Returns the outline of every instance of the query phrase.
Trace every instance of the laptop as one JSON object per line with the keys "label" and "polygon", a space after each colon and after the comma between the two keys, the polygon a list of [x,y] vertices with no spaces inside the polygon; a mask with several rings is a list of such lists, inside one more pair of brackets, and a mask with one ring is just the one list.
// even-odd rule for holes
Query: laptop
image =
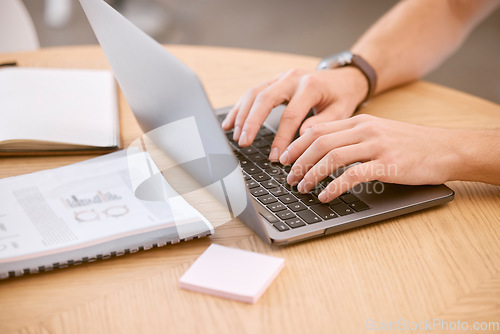
{"label": "laptop", "polygon": [[[251,146],[242,148],[232,141],[232,133],[223,131],[220,124],[230,108],[215,110],[211,107],[201,83],[196,74],[158,43],[144,33],[102,0],[80,0],[96,36],[112,68],[114,74],[140,126],[145,133],[155,133],[155,144],[163,151],[174,157],[185,173],[197,181],[201,187],[207,188],[230,212],[230,218],[238,217],[268,244],[283,245],[354,228],[412,212],[443,204],[453,199],[455,193],[444,185],[410,186],[373,182],[361,184],[326,204],[320,203],[317,196],[323,187],[349,167],[340,169],[325,179],[311,193],[302,194],[285,182],[290,167],[271,162],[266,159],[284,106],[275,108],[261,128],[257,138]],[[172,135],[164,136],[157,130],[174,121],[181,125],[176,128],[182,140],[171,141]]]}

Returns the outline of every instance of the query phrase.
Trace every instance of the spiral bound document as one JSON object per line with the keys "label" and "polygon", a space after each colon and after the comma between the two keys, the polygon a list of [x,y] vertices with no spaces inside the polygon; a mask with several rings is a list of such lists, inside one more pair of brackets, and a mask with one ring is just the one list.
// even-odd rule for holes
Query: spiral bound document
{"label": "spiral bound document", "polygon": [[[213,234],[214,228],[200,213],[175,192],[164,178],[147,152],[130,149],[113,153],[83,162],[55,169],[0,180],[0,279],[47,271],[134,252]],[[155,182],[155,190],[160,195],[142,199],[136,195],[137,189],[153,178]]]}

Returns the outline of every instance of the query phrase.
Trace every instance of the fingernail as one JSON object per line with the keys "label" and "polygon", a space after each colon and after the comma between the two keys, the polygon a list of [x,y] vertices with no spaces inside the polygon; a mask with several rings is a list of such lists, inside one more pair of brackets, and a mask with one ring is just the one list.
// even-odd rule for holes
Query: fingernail
{"label": "fingernail", "polygon": [[234,141],[238,141],[239,139],[240,134],[241,130],[239,126],[236,126],[234,129],[233,135],[233,139]]}
{"label": "fingernail", "polygon": [[274,162],[278,161],[279,154],[278,149],[277,147],[273,147],[271,151],[269,156],[269,160]]}
{"label": "fingernail", "polygon": [[229,119],[225,118],[221,125],[222,125],[223,128],[226,128],[227,126],[228,120]]}
{"label": "fingernail", "polygon": [[306,192],[305,187],[305,181],[303,180],[298,184],[297,188],[299,192],[304,193]]}
{"label": "fingernail", "polygon": [[241,136],[240,136],[238,144],[241,146],[244,146],[248,144],[247,132],[246,131],[242,131]]}
{"label": "fingernail", "polygon": [[327,198],[327,194],[325,190],[323,191],[319,194],[318,198],[321,202],[325,202]]}
{"label": "fingernail", "polygon": [[296,184],[295,179],[295,174],[294,176],[293,171],[290,171],[287,177],[287,183],[291,185],[295,185]]}
{"label": "fingernail", "polygon": [[289,157],[289,153],[288,150],[285,150],[285,151],[281,156],[279,160],[281,164],[286,165],[288,164]]}

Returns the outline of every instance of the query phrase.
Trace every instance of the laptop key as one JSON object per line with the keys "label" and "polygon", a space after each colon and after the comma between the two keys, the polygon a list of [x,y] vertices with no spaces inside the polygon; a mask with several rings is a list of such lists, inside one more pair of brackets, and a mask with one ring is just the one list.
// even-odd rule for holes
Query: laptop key
{"label": "laptop key", "polygon": [[270,144],[272,144],[274,140],[275,137],[274,134],[270,134],[272,135],[267,135],[262,137],[263,139],[264,140],[268,142]]}
{"label": "laptop key", "polygon": [[269,192],[275,196],[279,196],[284,195],[289,193],[285,190],[285,189],[281,187],[276,187],[278,188],[273,188],[269,189]]}
{"label": "laptop key", "polygon": [[285,223],[292,228],[296,228],[300,227],[305,226],[305,224],[301,219],[297,218],[291,218],[293,219],[286,220]]}
{"label": "laptop key", "polygon": [[252,189],[250,189],[250,192],[253,196],[257,197],[265,195],[269,194],[268,193],[264,188],[260,187]]}
{"label": "laptop key", "polygon": [[298,190],[296,186],[292,186],[286,182],[284,184],[283,182],[283,186],[288,190],[294,193],[297,192],[298,192]]}
{"label": "laptop key", "polygon": [[265,156],[269,156],[271,149],[270,147],[261,147],[263,148],[259,148],[260,152],[264,154]]}
{"label": "laptop key", "polygon": [[317,204],[321,203],[320,202],[316,197],[311,194],[305,194],[305,195],[301,200],[303,203],[309,206]]}
{"label": "laptop key", "polygon": [[271,178],[268,175],[262,172],[254,174],[252,176],[256,181],[261,182],[269,180]]}
{"label": "laptop key", "polygon": [[267,167],[263,167],[261,166],[268,174],[272,176],[275,175],[284,175],[283,171],[278,167],[277,166],[273,166],[271,162],[270,165]]}
{"label": "laptop key", "polygon": [[271,223],[276,223],[280,221],[274,216],[272,212],[271,212],[264,206],[258,202],[254,202],[258,212],[268,221]]}
{"label": "laptop key", "polygon": [[268,189],[279,187],[279,184],[275,181],[271,179],[266,181],[265,181],[261,183],[263,187],[264,186],[267,190]]}
{"label": "laptop key", "polygon": [[286,184],[286,180],[287,176],[285,175],[271,175],[275,180],[281,184]]}
{"label": "laptop key", "polygon": [[348,204],[359,201],[359,199],[354,195],[351,193],[347,193],[349,194],[341,195],[340,198],[341,200]]}
{"label": "laptop key", "polygon": [[302,193],[298,191],[296,187],[294,187],[295,190],[291,192],[297,197],[297,198],[302,199],[307,197],[311,195],[310,193]]}
{"label": "laptop key", "polygon": [[342,203],[341,204],[337,204],[332,206],[331,208],[338,214],[341,216],[343,216],[354,213],[355,211],[350,207],[346,204]]}
{"label": "laptop key", "polygon": [[323,219],[325,220],[335,218],[339,216],[325,204],[318,204],[320,205],[315,205],[310,208]]}
{"label": "laptop key", "polygon": [[267,158],[264,154],[258,153],[254,153],[256,154],[249,155],[248,157],[251,161],[256,162],[263,161],[267,160]]}
{"label": "laptop key", "polygon": [[253,147],[249,146],[250,147],[244,147],[240,148],[240,152],[245,153],[243,154],[249,155],[253,154],[258,153],[257,149]]}
{"label": "laptop key", "polygon": [[249,189],[255,188],[259,186],[259,185],[256,181],[252,180],[248,180],[250,181],[246,181],[246,184]]}
{"label": "laptop key", "polygon": [[278,198],[281,202],[285,204],[289,204],[295,202],[297,202],[297,198],[290,194],[287,194],[279,197]]}
{"label": "laptop key", "polygon": [[257,165],[263,169],[266,170],[272,166],[272,162],[271,161],[263,160],[265,161],[261,161],[257,162]]}
{"label": "laptop key", "polygon": [[262,127],[264,128],[259,129],[258,134],[261,136],[275,135],[274,134],[271,130],[267,129],[269,128]]}
{"label": "laptop key", "polygon": [[294,213],[289,210],[283,210],[285,211],[280,211],[275,214],[280,218],[280,219],[285,220],[293,218],[297,217],[296,216]]}
{"label": "laptop key", "polygon": [[274,203],[267,205],[267,208],[271,210],[272,212],[276,212],[281,211],[286,209],[286,206],[278,202],[276,203]]}
{"label": "laptop key", "polygon": [[313,194],[317,196],[315,197],[319,197],[319,194],[326,188],[323,185],[319,184],[318,183],[314,189],[310,191]]}
{"label": "laptop key", "polygon": [[262,170],[255,165],[253,164],[245,166],[242,167],[245,172],[251,175],[261,172]]}
{"label": "laptop key", "polygon": [[301,211],[307,209],[307,208],[304,204],[300,202],[298,202],[294,203],[288,204],[288,208],[295,212]]}
{"label": "laptop key", "polygon": [[241,167],[250,166],[248,165],[253,165],[253,163],[247,158],[242,155],[238,155],[237,157],[240,163]]}
{"label": "laptop key", "polygon": [[258,200],[262,202],[262,203],[266,205],[275,202],[277,202],[277,199],[273,196],[269,194],[267,195],[266,195],[258,197]]}
{"label": "laptop key", "polygon": [[310,224],[317,223],[322,221],[322,219],[314,213],[308,210],[304,210],[297,213],[298,216],[303,219],[306,223]]}
{"label": "laptop key", "polygon": [[321,182],[326,185],[330,183],[330,182],[334,180],[335,179],[330,176],[328,176]]}
{"label": "laptop key", "polygon": [[270,144],[268,142],[261,138],[259,138],[255,140],[252,145],[253,146],[257,148],[262,148],[270,146]]}
{"label": "laptop key", "polygon": [[274,223],[273,225],[278,231],[282,232],[291,229],[283,222],[276,222],[278,223]]}
{"label": "laptop key", "polygon": [[361,201],[356,201],[358,202],[349,203],[349,206],[352,208],[357,212],[366,210],[370,208],[368,205]]}
{"label": "laptop key", "polygon": [[331,201],[327,203],[327,205],[332,206],[337,204],[341,204],[343,203],[338,197],[336,198]]}

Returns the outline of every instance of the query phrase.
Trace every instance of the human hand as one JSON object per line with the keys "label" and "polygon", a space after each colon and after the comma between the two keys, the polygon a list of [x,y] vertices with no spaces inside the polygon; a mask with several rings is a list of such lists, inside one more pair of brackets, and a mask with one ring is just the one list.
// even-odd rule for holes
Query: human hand
{"label": "human hand", "polygon": [[362,162],[349,168],[339,177],[333,180],[319,195],[320,202],[329,202],[354,186],[364,182],[376,180],[385,182],[412,185],[423,184],[439,184],[450,180],[456,172],[454,169],[460,168],[458,149],[459,130],[453,130],[427,127],[374,117],[369,115],[360,115],[344,120],[317,124],[309,129],[289,146],[280,158],[280,162],[286,165],[294,163],[287,179],[289,184],[296,185],[301,193],[309,192],[321,181],[337,169],[358,162]]}
{"label": "human hand", "polygon": [[[366,96],[368,89],[368,83],[364,75],[355,67],[344,67],[338,69],[321,71],[291,70],[272,79],[250,89],[234,106],[222,124],[223,129],[227,131],[234,127],[233,139],[242,147],[249,146],[253,141],[259,129],[273,108],[285,102],[288,104],[281,118],[279,127],[271,148],[269,160],[276,162],[284,150],[292,141],[297,130],[302,134],[313,125],[321,123],[350,117],[360,103]],[[317,114],[309,118],[301,125],[304,118],[313,107]]]}

